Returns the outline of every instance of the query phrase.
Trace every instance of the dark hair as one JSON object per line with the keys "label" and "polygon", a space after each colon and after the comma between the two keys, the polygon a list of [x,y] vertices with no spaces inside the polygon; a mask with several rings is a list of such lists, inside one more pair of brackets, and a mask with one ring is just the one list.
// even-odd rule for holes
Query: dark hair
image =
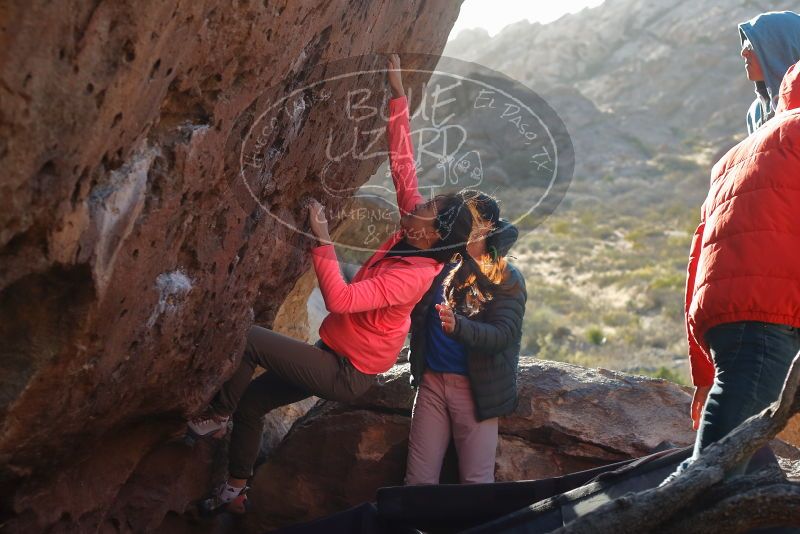
{"label": "dark hair", "polygon": [[497,199],[489,195],[478,190],[465,189],[457,193],[467,202],[472,202],[482,218],[493,225],[497,224],[500,218],[500,208]]}
{"label": "dark hair", "polygon": [[[484,303],[492,299],[492,293],[504,276],[506,264],[505,259],[500,257],[495,246],[490,243],[491,234],[486,239],[487,252],[481,260],[481,266],[466,250],[466,245],[457,262],[443,282],[443,290],[445,302],[464,315],[470,316],[480,312]],[[492,228],[497,228],[500,217],[500,209],[496,199],[484,193],[474,190],[463,190],[458,194],[463,200],[474,223],[490,224]]]}
{"label": "dark hair", "polygon": [[466,248],[473,226],[473,217],[469,210],[463,197],[459,194],[438,194],[434,199],[436,204],[437,212],[434,222],[434,226],[441,238],[428,250],[429,256],[442,263],[447,262],[457,253],[466,254]]}

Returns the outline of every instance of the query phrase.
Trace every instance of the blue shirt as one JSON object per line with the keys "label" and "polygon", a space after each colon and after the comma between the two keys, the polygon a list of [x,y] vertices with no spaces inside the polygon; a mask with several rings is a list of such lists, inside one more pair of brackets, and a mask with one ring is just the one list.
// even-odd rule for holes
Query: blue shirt
{"label": "blue shirt", "polygon": [[[468,375],[467,366],[467,352],[464,346],[451,338],[443,331],[437,309],[432,305],[428,312],[428,318],[426,322],[426,366],[436,372]],[[444,300],[441,282],[435,292],[434,304],[442,304]]]}

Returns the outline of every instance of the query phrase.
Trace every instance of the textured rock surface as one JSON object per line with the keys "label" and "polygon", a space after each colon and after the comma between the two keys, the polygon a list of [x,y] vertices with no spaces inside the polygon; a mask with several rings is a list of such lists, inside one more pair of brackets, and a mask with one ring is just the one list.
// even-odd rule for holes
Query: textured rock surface
{"label": "textured rock surface", "polygon": [[[669,382],[602,370],[593,370],[560,363],[523,358],[520,367],[519,384],[521,402],[514,414],[501,419],[496,474],[497,481],[531,479],[555,476],[646,454],[664,441],[686,446],[695,439],[687,418],[690,395],[681,388]],[[384,385],[373,389],[353,407],[324,402],[299,421],[273,455],[257,472],[250,495],[253,513],[248,517],[250,531],[322,516],[374,498],[375,490],[382,486],[402,484],[413,393],[408,385],[408,365],[398,365],[386,375]],[[443,481],[455,482],[446,471]]]}
{"label": "textured rock surface", "polygon": [[328,402],[323,402],[303,419],[297,422],[286,439],[267,462],[258,469],[249,496],[251,505],[246,520],[247,532],[263,532],[267,529],[327,515],[359,503],[373,500],[376,488],[401,483],[403,474],[410,418],[404,415],[383,413],[365,409],[347,409]]}
{"label": "textured rock surface", "polygon": [[277,332],[307,342],[312,334],[307,304],[310,296],[317,284],[314,269],[310,269],[297,280],[292,289],[286,297],[280,307],[273,322],[272,329]]}
{"label": "textured rock surface", "polygon": [[791,419],[784,430],[778,436],[778,438],[796,447],[800,447],[800,416],[796,416]]}
{"label": "textured rock surface", "polygon": [[[265,214],[240,190],[238,152],[262,90],[275,85],[286,91],[301,84],[318,64],[338,58],[387,51],[438,53],[458,12],[459,2],[337,0],[323,3],[283,1],[228,3],[208,0],[192,2],[6,2],[0,10],[0,162],[3,172],[0,196],[0,438],[0,522],[20,531],[38,531],[57,523],[59,530],[151,530],[168,510],[178,510],[207,482],[202,475],[208,453],[180,451],[163,441],[179,429],[183,416],[200,408],[237,362],[246,328],[254,321],[269,325],[295,279],[308,267],[305,242]],[[305,217],[297,202],[308,194],[322,196],[316,175],[326,160],[317,138],[330,129],[342,132],[335,142],[349,147],[354,141],[339,109],[314,101],[290,124],[282,124],[281,157],[273,160],[256,195],[285,221],[302,223]],[[355,186],[367,179],[379,162],[369,161],[338,176],[337,186]],[[158,507],[147,506],[150,486],[170,494]],[[381,57],[364,56],[361,66],[382,66]],[[360,81],[382,89],[383,75]]]}
{"label": "textured rock surface", "polygon": [[269,455],[280,443],[287,434],[296,420],[305,415],[319,400],[316,396],[309,398],[287,406],[282,407],[272,411],[264,419],[264,428],[261,445],[261,455],[265,457]]}

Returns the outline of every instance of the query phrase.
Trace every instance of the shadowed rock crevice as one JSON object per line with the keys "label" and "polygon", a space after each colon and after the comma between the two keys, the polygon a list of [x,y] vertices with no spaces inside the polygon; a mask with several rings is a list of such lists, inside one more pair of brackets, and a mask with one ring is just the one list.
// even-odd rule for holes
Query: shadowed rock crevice
{"label": "shadowed rock crevice", "polygon": [[11,403],[22,393],[32,376],[42,367],[51,363],[58,364],[57,359],[65,357],[73,348],[73,341],[82,334],[79,330],[82,320],[89,312],[94,295],[90,272],[87,265],[68,267],[56,265],[46,272],[33,274],[22,278],[4,289],[0,295],[0,339],[4,340],[0,347],[0,424],[5,423],[5,416]]}

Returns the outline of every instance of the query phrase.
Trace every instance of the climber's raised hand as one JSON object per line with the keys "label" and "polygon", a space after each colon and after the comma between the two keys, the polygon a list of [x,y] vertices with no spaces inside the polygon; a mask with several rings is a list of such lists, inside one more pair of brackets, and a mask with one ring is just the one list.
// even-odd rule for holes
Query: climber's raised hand
{"label": "climber's raised hand", "polygon": [[403,88],[400,58],[398,54],[389,54],[387,57],[386,66],[388,73],[388,79],[392,92],[393,98],[398,98],[406,95]]}
{"label": "climber's raised hand", "polygon": [[328,223],[326,218],[324,206],[316,200],[311,200],[309,203],[309,222],[312,232],[321,244],[330,244],[331,240],[328,228]]}

